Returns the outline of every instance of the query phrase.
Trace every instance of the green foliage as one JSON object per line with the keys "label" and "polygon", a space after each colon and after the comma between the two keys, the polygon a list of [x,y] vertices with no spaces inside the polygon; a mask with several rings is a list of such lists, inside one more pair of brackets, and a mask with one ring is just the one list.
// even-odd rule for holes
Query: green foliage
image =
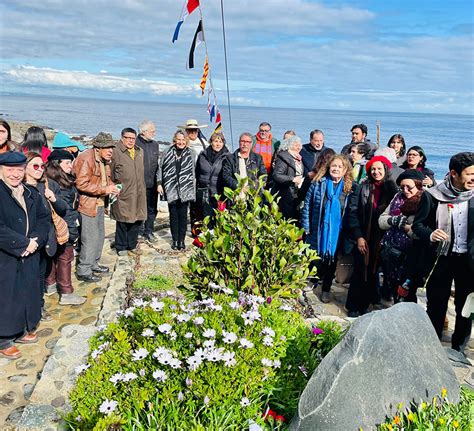
{"label": "green foliage", "polygon": [[347,329],[342,327],[339,323],[332,321],[320,321],[317,326],[312,327],[312,344],[315,349],[320,352],[324,356],[326,355],[337,345],[344,335]]}
{"label": "green foliage", "polygon": [[[292,297],[304,286],[308,276],[315,274],[315,269],[310,270],[310,263],[317,258],[316,252],[301,240],[304,231],[282,217],[275,197],[268,190],[264,190],[260,181],[255,184],[246,185],[245,180],[240,179],[237,190],[225,189],[224,193],[231,205],[230,209],[217,212],[215,223],[212,229],[209,228],[209,217],[204,223],[204,227],[199,239],[203,247],[196,250],[183,268],[184,274],[191,286],[200,291],[209,291],[209,283],[215,283],[239,292],[243,291],[267,297]],[[244,198],[240,197],[244,188]]]}
{"label": "green foliage", "polygon": [[136,289],[157,290],[157,291],[170,289],[174,287],[174,281],[166,276],[158,275],[150,275],[145,278],[136,280],[133,287]]}
{"label": "green foliage", "polygon": [[[150,301],[136,300],[133,306],[124,311],[118,322],[111,324],[91,339],[91,355],[86,365],[77,370],[80,374],[75,388],[70,395],[72,410],[66,418],[71,428],[79,429],[174,430],[235,430],[248,429],[250,420],[270,429],[278,429],[283,426],[284,417],[290,419],[295,412],[299,396],[318,363],[322,353],[311,349],[312,334],[301,316],[277,300],[268,301],[252,295],[241,294],[238,300],[223,294],[216,294],[212,299],[190,302],[168,296],[170,292],[164,292]],[[266,421],[263,416],[269,406],[279,414]],[[334,327],[337,333],[341,328]]]}
{"label": "green foliage", "polygon": [[465,388],[461,388],[460,402],[456,404],[449,402],[447,395],[446,390],[442,388],[441,397],[434,397],[431,403],[412,404],[407,410],[403,410],[403,405],[399,404],[397,407],[397,414],[392,418],[387,418],[386,422],[378,426],[376,430],[383,431],[423,431],[427,430],[440,431],[453,431],[457,430],[470,431],[474,429],[474,391]]}

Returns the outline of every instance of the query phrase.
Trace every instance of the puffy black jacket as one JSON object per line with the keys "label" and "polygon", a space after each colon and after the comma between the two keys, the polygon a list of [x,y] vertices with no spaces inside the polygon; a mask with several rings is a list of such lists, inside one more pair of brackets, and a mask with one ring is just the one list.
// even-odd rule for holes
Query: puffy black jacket
{"label": "puffy black jacket", "polygon": [[136,139],[136,144],[143,150],[144,158],[144,170],[145,182],[146,188],[156,187],[156,175],[158,170],[159,162],[159,146],[158,142],[153,140],[149,141],[139,134]]}
{"label": "puffy black jacket", "polygon": [[[239,173],[239,166],[238,155],[240,150],[238,148],[234,153],[230,154],[224,159],[222,167],[222,173],[223,185],[235,190],[239,184],[234,174]],[[251,152],[249,156],[246,160],[247,175],[250,180],[256,182],[259,176],[268,175],[261,155]]]}
{"label": "puffy black jacket", "polygon": [[303,145],[300,154],[301,155],[304,168],[304,174],[305,176],[311,171],[319,156],[322,151],[327,148],[324,144],[320,151],[316,149],[309,143]]}
{"label": "puffy black jacket", "polygon": [[208,188],[210,197],[211,196],[222,193],[223,188],[222,181],[222,165],[224,160],[229,154],[229,150],[225,146],[217,153],[215,153],[211,146],[210,146],[199,154],[196,164],[196,170],[197,188]]}

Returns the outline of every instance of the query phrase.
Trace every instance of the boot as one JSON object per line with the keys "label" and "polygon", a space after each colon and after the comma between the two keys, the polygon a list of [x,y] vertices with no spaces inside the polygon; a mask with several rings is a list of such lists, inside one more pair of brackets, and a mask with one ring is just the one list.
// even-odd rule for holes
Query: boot
{"label": "boot", "polygon": [[171,247],[172,250],[178,250],[179,248],[179,243],[180,242],[176,241],[173,240]]}
{"label": "boot", "polygon": [[183,241],[179,241],[178,245],[178,249],[180,250],[184,250],[186,249],[185,244],[185,242]]}

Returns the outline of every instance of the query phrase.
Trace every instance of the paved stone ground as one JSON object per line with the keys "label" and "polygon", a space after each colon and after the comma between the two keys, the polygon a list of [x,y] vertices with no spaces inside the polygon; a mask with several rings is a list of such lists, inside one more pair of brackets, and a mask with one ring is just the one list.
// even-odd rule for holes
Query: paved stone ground
{"label": "paved stone ground", "polygon": [[[136,278],[145,278],[149,274],[157,272],[172,278],[179,283],[182,279],[181,267],[191,252],[191,237],[186,238],[187,251],[183,252],[175,252],[170,249],[171,237],[168,226],[168,212],[159,212],[156,229],[158,240],[155,244],[140,243],[143,255],[136,257],[117,257],[111,247],[115,223],[107,219],[106,224],[107,239],[103,250],[103,263],[115,270],[101,282],[96,284],[79,283],[73,276],[73,283],[77,293],[87,297],[87,302],[81,306],[58,306],[58,295],[47,298],[46,303],[48,310],[55,318],[49,322],[41,322],[38,332],[41,340],[36,344],[19,346],[24,356],[15,362],[0,358],[0,429],[29,429],[58,429],[56,410],[67,408],[67,395],[74,383],[75,378],[74,367],[80,364],[87,354],[87,340],[94,332],[97,325],[106,324],[115,318],[115,312],[122,306],[126,296],[126,284]],[[312,317],[309,321],[316,321],[322,319],[332,319],[345,323],[349,322],[344,306],[348,288],[334,283],[332,288],[331,303],[325,304],[319,300],[320,290],[307,287],[304,292],[305,303]],[[459,363],[455,370],[459,380],[474,387],[473,372],[472,366]],[[454,305],[451,298],[448,314],[450,325],[443,338],[443,345],[448,346],[454,323]],[[474,362],[474,340],[472,340],[466,352],[468,357]],[[422,292],[418,297],[421,304],[427,302]]]}

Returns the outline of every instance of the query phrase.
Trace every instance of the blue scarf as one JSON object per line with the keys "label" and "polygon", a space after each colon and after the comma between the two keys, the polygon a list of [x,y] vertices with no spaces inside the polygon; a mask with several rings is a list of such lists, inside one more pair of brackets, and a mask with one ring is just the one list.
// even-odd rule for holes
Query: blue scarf
{"label": "blue scarf", "polygon": [[333,181],[329,178],[326,179],[326,202],[323,223],[320,223],[320,230],[319,255],[324,259],[328,259],[332,261],[336,252],[342,221],[341,208],[339,197],[343,189],[344,181],[341,179],[335,188]]}

